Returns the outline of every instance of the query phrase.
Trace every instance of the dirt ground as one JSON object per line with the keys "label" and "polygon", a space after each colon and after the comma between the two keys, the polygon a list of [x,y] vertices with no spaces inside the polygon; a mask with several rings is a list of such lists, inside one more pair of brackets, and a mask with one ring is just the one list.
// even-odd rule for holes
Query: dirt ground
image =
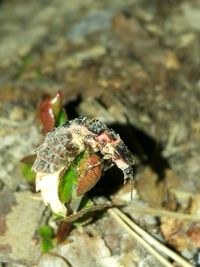
{"label": "dirt ground", "polygon": [[[1,0],[0,6],[0,199],[0,266],[13,267],[31,266],[86,267],[100,267],[193,266],[200,266],[199,254],[200,244],[200,90],[200,2],[196,0],[185,1],[111,0],[77,0],[73,1],[51,0],[32,1],[16,0]],[[54,95],[58,90],[62,91],[66,110],[70,119],[80,116],[96,117],[118,132],[133,154],[136,163],[135,170],[136,187],[131,201],[129,184],[123,185],[122,173],[115,168],[107,173],[96,186],[93,195],[98,202],[104,197],[121,206],[120,211],[166,247],[162,253],[157,242],[149,246],[159,252],[157,256],[136,237],[117,218],[113,209],[94,215],[94,220],[86,225],[79,225],[72,230],[64,243],[57,246],[50,252],[42,255],[36,229],[47,220],[54,228],[56,224],[49,216],[49,212],[41,200],[38,194],[34,193],[20,172],[19,163],[24,156],[31,154],[42,139],[36,118],[36,110],[44,94]],[[167,254],[167,247],[177,254],[177,258]],[[165,260],[160,260],[159,255]]]}

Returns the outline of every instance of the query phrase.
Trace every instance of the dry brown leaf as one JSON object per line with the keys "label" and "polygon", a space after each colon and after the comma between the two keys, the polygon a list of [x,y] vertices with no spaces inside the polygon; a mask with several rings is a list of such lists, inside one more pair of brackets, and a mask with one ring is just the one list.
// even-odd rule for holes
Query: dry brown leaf
{"label": "dry brown leaf", "polygon": [[191,241],[194,247],[199,248],[200,246],[200,224],[192,224],[187,232],[187,234]]}
{"label": "dry brown leaf", "polygon": [[141,198],[146,202],[152,207],[154,207],[158,208],[162,206],[162,204],[164,197],[164,186],[163,182],[158,182],[158,177],[156,173],[151,169],[148,167],[146,167],[141,175],[141,176],[138,181],[137,186],[138,192]]}
{"label": "dry brown leaf", "polygon": [[182,251],[187,248],[188,242],[186,234],[184,230],[187,225],[187,221],[186,223],[182,221],[172,218],[167,217],[163,217],[161,221],[162,221],[161,227],[161,231],[167,243],[171,245],[173,247],[178,251]]}

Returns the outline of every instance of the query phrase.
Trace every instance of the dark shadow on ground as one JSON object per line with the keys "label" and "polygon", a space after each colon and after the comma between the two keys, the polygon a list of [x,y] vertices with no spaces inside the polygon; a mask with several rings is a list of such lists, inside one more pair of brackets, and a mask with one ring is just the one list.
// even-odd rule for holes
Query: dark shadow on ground
{"label": "dark shadow on ground", "polygon": [[[150,166],[159,177],[158,182],[164,179],[165,169],[169,168],[169,164],[167,160],[162,156],[162,145],[146,133],[131,125],[112,124],[108,126],[116,131],[124,142],[128,147],[134,156],[138,158],[141,165],[145,165]],[[108,170],[105,174],[100,180],[97,184],[90,192],[91,196],[98,195],[103,195],[107,197],[110,195],[115,193],[122,186],[123,182],[123,173],[115,166]],[[134,173],[136,173],[137,166],[134,166]]]}
{"label": "dark shadow on ground", "polygon": [[121,138],[125,143],[134,155],[138,158],[142,165],[149,165],[157,174],[161,181],[164,177],[164,172],[166,168],[169,168],[169,164],[167,160],[163,157],[162,152],[163,148],[161,144],[145,132],[139,129],[132,125],[124,125],[115,124],[109,126],[114,129],[117,133],[119,133]]}
{"label": "dark shadow on ground", "polygon": [[80,95],[77,96],[77,97],[67,102],[65,106],[64,107],[67,113],[68,117],[69,120],[73,119],[77,117],[79,117],[79,115],[77,111],[77,108],[79,104],[80,104],[82,100]]}

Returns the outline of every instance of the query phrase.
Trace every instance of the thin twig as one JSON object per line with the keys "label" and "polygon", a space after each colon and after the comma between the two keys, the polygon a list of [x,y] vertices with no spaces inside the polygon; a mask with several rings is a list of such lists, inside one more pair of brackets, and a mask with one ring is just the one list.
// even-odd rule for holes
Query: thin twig
{"label": "thin twig", "polygon": [[125,222],[129,225],[131,229],[135,231],[138,235],[140,235],[142,239],[146,240],[149,244],[157,249],[178,263],[183,267],[193,267],[193,265],[176,253],[164,245],[149,234],[140,227],[133,221],[127,217],[124,213],[117,208],[113,208],[112,210],[112,214],[113,212],[117,215]]}
{"label": "thin twig", "polygon": [[146,250],[150,253],[161,263],[166,267],[173,267],[173,265],[165,258],[160,254],[139,235],[131,229],[129,225],[124,222],[121,218],[115,211],[115,209],[111,209],[108,211],[120,224],[121,225],[138,241],[142,246],[146,248]]}
{"label": "thin twig", "polygon": [[171,217],[182,220],[186,220],[195,222],[200,221],[200,216],[197,214],[187,214],[175,212],[169,211],[162,209],[147,208],[143,208],[135,206],[136,207],[131,208],[131,210],[135,213],[145,214],[152,215],[158,217],[162,217],[166,216],[167,217]]}

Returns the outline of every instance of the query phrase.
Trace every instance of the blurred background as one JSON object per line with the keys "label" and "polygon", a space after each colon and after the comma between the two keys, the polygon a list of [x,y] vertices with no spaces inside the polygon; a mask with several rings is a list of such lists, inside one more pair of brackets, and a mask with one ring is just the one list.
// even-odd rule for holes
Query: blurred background
{"label": "blurred background", "polygon": [[[120,237],[117,234],[124,231],[107,214],[84,230],[86,231],[73,230],[71,238],[72,247],[66,245],[60,246],[56,252],[63,257],[42,256],[36,235],[38,226],[45,220],[45,208],[40,200],[35,200],[30,188],[20,171],[19,164],[21,158],[32,153],[42,137],[37,121],[37,108],[45,94],[54,97],[58,90],[62,92],[64,106],[70,120],[81,115],[99,119],[118,132],[133,154],[137,167],[135,167],[138,205],[177,212],[198,215],[199,210],[200,172],[200,72],[200,41],[199,37],[200,27],[200,2],[196,0],[168,0],[164,1],[158,0],[100,0],[50,0],[31,1],[19,0],[0,0],[0,189],[0,259],[2,266],[84,266],[138,266],[137,262],[144,261],[142,266],[164,266],[159,263],[124,232]],[[200,245],[200,225],[197,219],[195,222],[157,216],[157,214],[133,218],[150,232],[189,260],[194,259]],[[114,177],[118,175],[115,171],[109,175],[115,178],[107,188],[118,182],[121,187],[124,181]],[[113,198],[123,200],[116,188],[107,192]],[[97,249],[91,257],[84,253],[94,247],[94,241]],[[125,210],[134,217],[132,203]],[[102,184],[108,183],[109,173],[105,178]],[[106,195],[106,188],[100,190],[102,195]],[[73,251],[80,253],[81,257],[75,256]]]}

